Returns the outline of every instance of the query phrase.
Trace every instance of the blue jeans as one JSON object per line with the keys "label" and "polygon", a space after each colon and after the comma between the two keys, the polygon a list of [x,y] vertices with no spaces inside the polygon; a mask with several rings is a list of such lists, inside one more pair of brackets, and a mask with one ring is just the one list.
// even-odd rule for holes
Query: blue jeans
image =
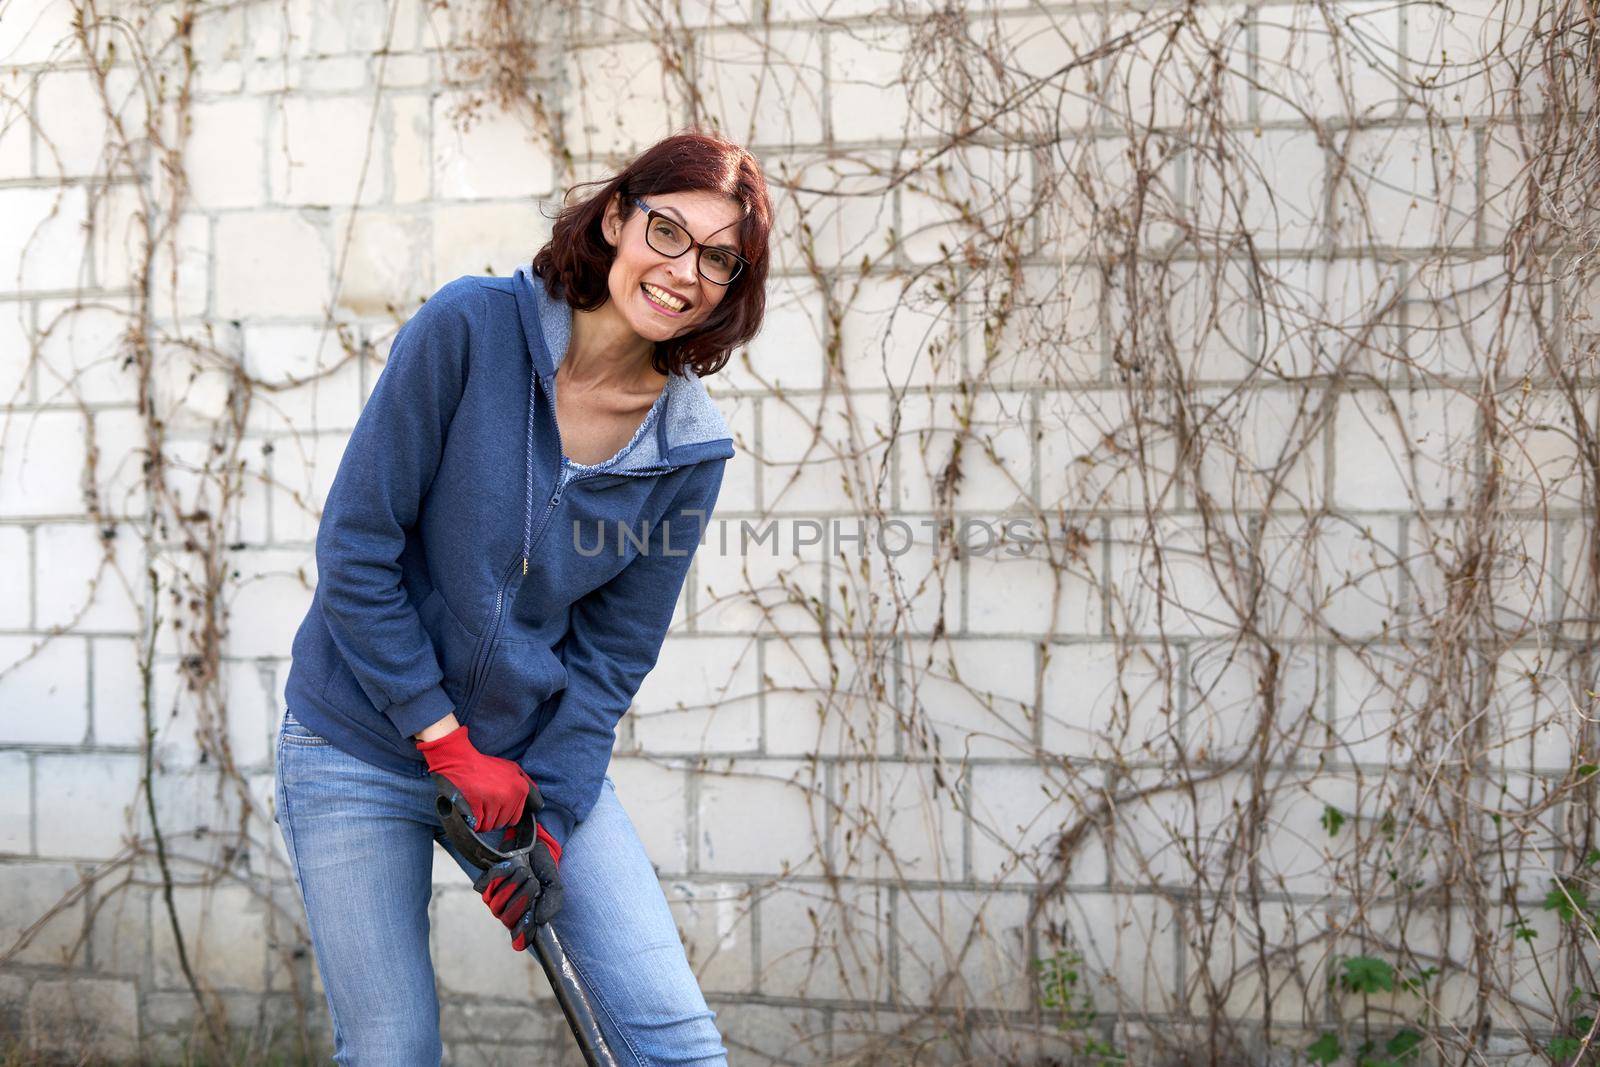
{"label": "blue jeans", "polygon": [[[441,1061],[440,1011],[429,947],[428,905],[432,892],[433,846],[437,841],[462,868],[469,882],[480,872],[445,837],[435,811],[433,779],[399,775],[350,756],[286,714],[277,740],[276,815],[306,908],[311,940],[333,1020],[336,1063],[375,1067],[436,1067]],[[621,1065],[685,1064],[726,1066],[726,1050],[686,956],[659,881],[608,776],[591,814],[574,828],[559,868],[565,893],[563,908],[551,921],[593,1005],[612,1053]],[[485,922],[497,922],[483,904]],[[540,969],[530,951],[527,966]]]}

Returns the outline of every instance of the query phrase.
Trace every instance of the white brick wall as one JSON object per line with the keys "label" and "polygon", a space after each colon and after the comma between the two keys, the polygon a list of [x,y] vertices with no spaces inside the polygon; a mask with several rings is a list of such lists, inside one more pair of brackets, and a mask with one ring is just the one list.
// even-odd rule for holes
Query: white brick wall
{"label": "white brick wall", "polygon": [[[1507,91],[1506,69],[1423,92],[1438,122],[1406,107],[1395,78],[1470,62],[1501,20],[1487,0],[1431,6],[1347,0],[1332,33],[1320,7],[1207,4],[1177,36],[1149,27],[1174,13],[989,4],[931,55],[963,11],[903,24],[867,0],[686,4],[683,69],[667,70],[637,11],[607,3],[533,13],[543,45],[528,85],[557,122],[551,137],[450,76],[475,5],[314,3],[205,6],[193,24],[194,95],[181,141],[188,200],[144,268],[139,211],[165,208],[172,177],[145,155],[103,187],[107,130],[63,0],[0,16],[0,81],[20,86],[0,133],[0,954],[64,897],[70,902],[0,964],[0,1013],[40,1045],[173,1052],[192,1015],[162,898],[148,888],[73,890],[150,828],[141,788],[148,698],[161,825],[182,861],[176,903],[197,972],[241,1023],[261,1010],[290,1030],[292,971],[327,1045],[321,993],[273,810],[272,751],[292,637],[317,581],[312,546],[325,493],[396,329],[434,289],[463,273],[508,273],[547,239],[546,211],[568,188],[692,120],[714,123],[760,155],[773,187],[775,223],[765,331],[710,383],[739,446],[667,644],[622,727],[612,771],[738,1063],[899,1062],[921,1034],[938,1062],[970,1061],[1042,1055],[1065,1037],[1040,1024],[1029,965],[1069,941],[1083,955],[1097,1009],[1153,1013],[1120,1035],[1175,1033],[1177,1006],[1212,1011],[1196,976],[1248,969],[1257,931],[1230,927],[1202,945],[1161,889],[1216,899],[1246,769],[1144,794],[1173,770],[1256,755],[1266,697],[1275,704],[1266,776],[1289,784],[1267,804],[1268,937],[1296,937],[1353,846],[1320,825],[1327,807],[1377,817],[1386,801],[1365,782],[1413,759],[1436,648],[1458,651],[1442,615],[1468,579],[1486,582],[1506,644],[1484,714],[1497,778],[1540,798],[1594,751],[1584,653],[1591,594],[1592,493],[1569,400],[1544,377],[1547,330],[1567,367],[1584,360],[1577,286],[1505,305],[1501,248],[1526,176],[1518,136],[1486,118],[1488,86]],[[471,1063],[513,1047],[504,1032],[565,1050],[542,975],[517,956],[441,852],[431,916],[450,1058]],[[184,661],[197,561],[173,516],[204,510],[220,527],[223,722],[205,722]],[[1027,519],[1032,552],[935,552],[930,525]],[[128,330],[144,298],[166,499],[152,502],[144,478],[150,435]],[[1474,494],[1491,468],[1503,482],[1500,559],[1465,579]],[[1224,161],[1193,127],[1148,139],[1145,124],[1181,125],[1213,74],[1220,116],[1233,125]],[[137,134],[148,103],[122,50],[107,82],[121,120]],[[1323,998],[1301,1001],[1285,959],[1272,964],[1275,1021],[1315,1022]],[[1247,972],[1219,1001],[1230,1016],[1259,1021],[1262,976]],[[1536,903],[1551,872],[1540,855],[1507,858]],[[1021,259],[998,273],[973,261],[1014,230]],[[242,788],[222,779],[202,731],[225,738]],[[215,441],[242,464],[224,510]],[[892,559],[872,546],[885,521],[913,535]],[[1061,832],[1087,821],[1059,893]],[[1246,621],[1279,658],[1264,692],[1262,643],[1235,640]],[[1068,60],[1130,31],[1137,39],[1063,72]],[[1012,281],[1016,308],[994,332],[984,322]],[[246,796],[255,806],[247,842],[228,830]],[[1541,822],[1534,848],[1577,830]],[[233,391],[236,366],[261,383],[247,398]],[[740,552],[741,525],[776,536]],[[87,1006],[105,1022],[89,1035],[72,1021]],[[1506,973],[1532,974],[1525,945]],[[194,886],[204,864],[230,877]]]}

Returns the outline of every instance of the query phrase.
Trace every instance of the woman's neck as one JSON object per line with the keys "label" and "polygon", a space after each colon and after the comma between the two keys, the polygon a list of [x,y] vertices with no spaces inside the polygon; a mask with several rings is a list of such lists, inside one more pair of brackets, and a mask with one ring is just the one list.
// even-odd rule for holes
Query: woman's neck
{"label": "woman's neck", "polygon": [[609,302],[592,311],[573,311],[570,343],[559,370],[563,380],[579,383],[586,388],[619,388],[626,391],[639,390],[659,391],[667,378],[655,370],[652,361],[655,343],[636,334]]}

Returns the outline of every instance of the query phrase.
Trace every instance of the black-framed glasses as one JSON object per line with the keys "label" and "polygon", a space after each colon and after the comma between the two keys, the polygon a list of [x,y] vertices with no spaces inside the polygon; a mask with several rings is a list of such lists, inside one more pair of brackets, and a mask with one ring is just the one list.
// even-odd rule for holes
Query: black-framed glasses
{"label": "black-framed glasses", "polygon": [[656,210],[640,198],[635,198],[634,202],[647,212],[645,234],[647,245],[658,253],[674,259],[693,248],[697,249],[696,268],[698,273],[712,283],[725,287],[737,278],[748,263],[744,258],[724,248],[704,246],[694,240],[682,225]]}

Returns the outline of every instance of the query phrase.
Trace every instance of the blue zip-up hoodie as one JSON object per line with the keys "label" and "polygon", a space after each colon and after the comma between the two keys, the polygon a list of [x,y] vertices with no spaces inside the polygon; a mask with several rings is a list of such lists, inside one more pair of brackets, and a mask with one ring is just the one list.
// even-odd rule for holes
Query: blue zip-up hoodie
{"label": "blue zip-up hoodie", "polygon": [[539,821],[560,845],[595,803],[611,756],[616,726],[658,656],[694,551],[702,538],[733,446],[726,424],[693,371],[672,375],[631,442],[606,462],[585,467],[569,462],[561,448],[554,401],[555,372],[570,339],[572,309],[524,265],[510,278],[464,276],[444,285],[401,329],[344,452],[316,534],[318,582],[311,606],[293,641],[285,703],[296,718],[345,752],[405,775],[428,773],[412,736],[453,711],[481,752],[517,761],[539,786],[545,805]]}

